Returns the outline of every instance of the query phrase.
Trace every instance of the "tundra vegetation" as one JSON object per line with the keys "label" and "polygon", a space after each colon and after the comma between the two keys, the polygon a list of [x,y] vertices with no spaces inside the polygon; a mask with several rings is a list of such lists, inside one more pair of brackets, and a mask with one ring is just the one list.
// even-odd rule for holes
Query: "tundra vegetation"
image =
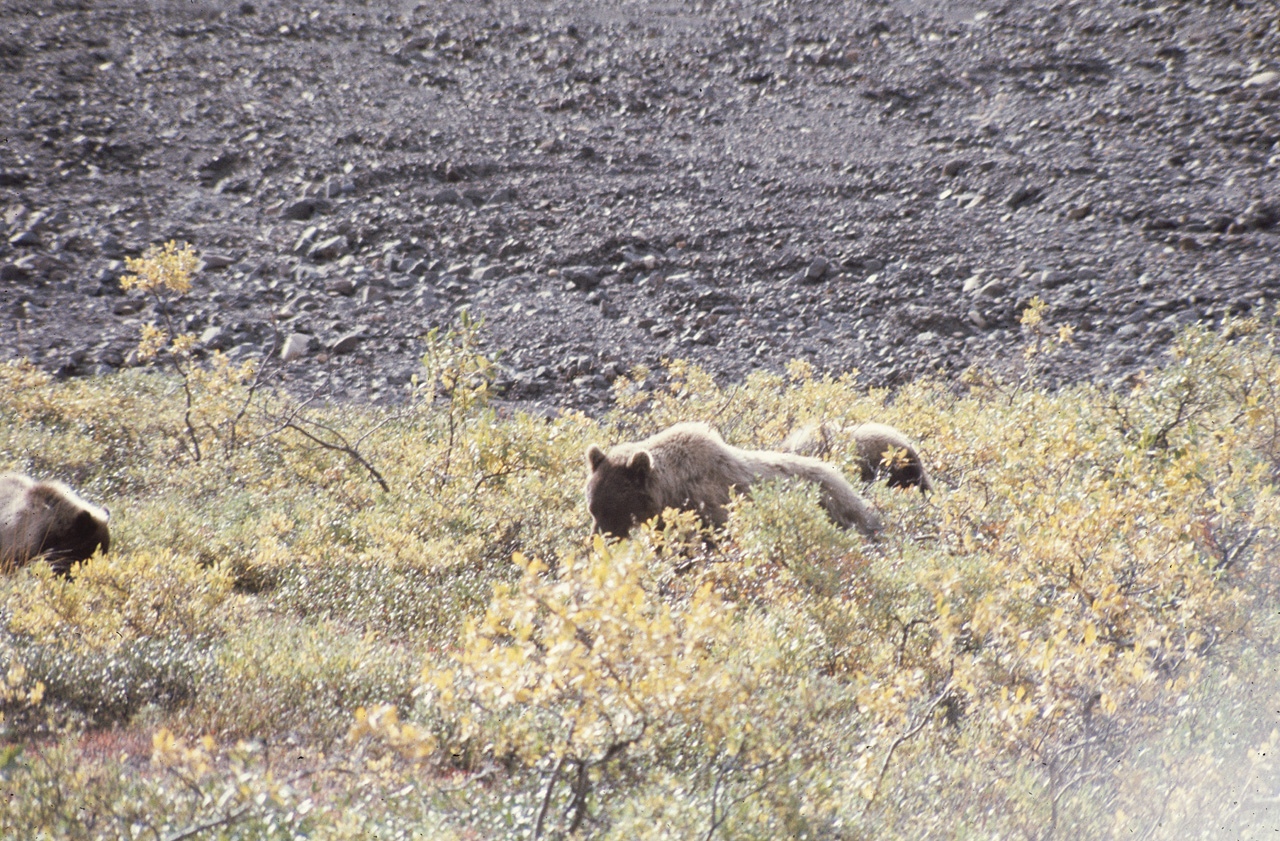
{"label": "tundra vegetation", "polygon": [[[24,363],[0,366],[0,468],[58,477],[112,506],[112,552],[78,565],[69,581],[34,563],[0,582],[0,837],[59,839],[671,838],[675,839],[1264,838],[1280,821],[1280,564],[1280,503],[1280,331],[1268,317],[1186,329],[1167,364],[1116,390],[1086,384],[1051,392],[1037,385],[1036,366],[1071,336],[1037,303],[1023,317],[1028,346],[1022,376],[1002,380],[975,370],[959,382],[925,378],[891,393],[817,374],[803,361],[726,388],[696,366],[673,360],[661,378],[639,369],[616,382],[616,409],[598,421],[573,412],[549,419],[503,409],[490,390],[496,361],[481,351],[481,326],[464,318],[452,333],[430,333],[412,401],[396,408],[309,403],[258,387],[257,367],[202,353],[169,322],[139,337],[158,365],[99,379],[56,382]],[[875,542],[832,526],[808,487],[774,483],[737,502],[725,534],[704,542],[692,515],[672,514],[620,544],[591,539],[582,492],[588,443],[637,439],[684,419],[706,419],[739,447],[772,448],[800,423],[890,422],[919,441],[939,491],[929,497],[872,484],[864,492],[889,526]],[[172,314],[193,266],[173,247],[131,267]],[[830,456],[853,477],[855,451]]]}

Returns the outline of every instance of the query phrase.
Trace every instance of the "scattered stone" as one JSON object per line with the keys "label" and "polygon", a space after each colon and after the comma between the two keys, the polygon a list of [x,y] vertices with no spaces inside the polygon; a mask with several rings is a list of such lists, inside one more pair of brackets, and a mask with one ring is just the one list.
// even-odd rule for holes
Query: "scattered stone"
{"label": "scattered stone", "polygon": [[336,355],[341,355],[348,354],[356,350],[364,338],[364,330],[361,328],[342,335],[329,346],[330,352]]}
{"label": "scattered stone", "polygon": [[462,196],[457,190],[450,188],[446,188],[439,191],[431,200],[433,204],[440,205],[455,205],[462,203]]}
{"label": "scattered stone", "polygon": [[823,257],[818,257],[810,263],[805,272],[804,276],[807,283],[816,283],[820,282],[827,276],[830,265],[829,261]]}
{"label": "scattered stone", "polygon": [[990,298],[998,298],[1004,296],[1008,291],[1008,287],[1006,283],[999,279],[993,279],[985,284],[978,290],[978,294],[983,297]]}
{"label": "scattered stone", "polygon": [[314,260],[322,261],[335,259],[345,254],[349,247],[347,236],[339,234],[317,242],[308,249],[307,256]]}
{"label": "scattered stone", "polygon": [[362,304],[373,304],[388,300],[390,296],[386,290],[369,285],[360,289],[359,299]]}
{"label": "scattered stone", "polygon": [[222,194],[243,194],[251,192],[254,185],[252,179],[237,177],[228,177],[217,182],[213,189],[215,193]]}
{"label": "scattered stone", "polygon": [[1262,201],[1255,201],[1249,205],[1245,212],[1240,216],[1237,222],[1240,226],[1252,230],[1265,230],[1274,226],[1280,218],[1280,213],[1275,206]]}
{"label": "scattered stone", "polygon": [[288,336],[283,345],[280,353],[281,359],[287,362],[295,360],[304,356],[308,351],[312,337],[305,334],[297,333],[293,333]]}
{"label": "scattered stone", "polygon": [[202,256],[198,270],[205,271],[215,271],[223,269],[231,265],[236,261],[235,258],[229,255],[216,253],[205,253]]}
{"label": "scattered stone", "polygon": [[9,244],[16,247],[37,247],[41,246],[43,241],[41,236],[35,226],[31,226],[13,235],[9,238]]}
{"label": "scattered stone", "polygon": [[218,326],[209,326],[201,334],[199,338],[199,343],[203,346],[211,350],[226,350],[231,346],[233,337],[229,331],[222,327]]}
{"label": "scattered stone", "polygon": [[208,160],[199,166],[196,172],[198,179],[206,186],[211,186],[231,173],[240,163],[240,156],[230,150],[226,150]]}
{"label": "scattered stone", "polygon": [[1075,275],[1069,272],[1057,270],[1043,270],[1036,275],[1035,282],[1044,289],[1053,289],[1071,282],[1075,280]]}
{"label": "scattered stone", "polygon": [[1280,72],[1274,71],[1264,71],[1251,76],[1242,83],[1242,87],[1268,87],[1275,86],[1280,80]]}
{"label": "scattered stone", "polygon": [[97,361],[101,364],[113,369],[119,368],[125,365],[126,355],[121,349],[116,347],[106,346],[100,350],[97,357]]}
{"label": "scattered stone", "polygon": [[32,271],[30,267],[18,261],[9,263],[0,264],[0,282],[24,282],[30,280],[32,276]]}
{"label": "scattered stone", "polygon": [[486,203],[491,205],[509,203],[516,201],[517,193],[515,187],[504,187],[494,191],[488,197]]}
{"label": "scattered stone", "polygon": [[1030,185],[1019,185],[1009,196],[1005,202],[1006,207],[1015,211],[1023,207],[1039,202],[1043,197],[1043,188]]}
{"label": "scattered stone", "polygon": [[593,266],[569,266],[560,269],[560,274],[578,290],[586,291],[595,288],[600,282],[600,269]]}
{"label": "scattered stone", "polygon": [[356,291],[356,284],[351,278],[344,276],[337,276],[326,281],[324,287],[326,292],[333,294],[344,296],[351,296]]}
{"label": "scattered stone", "polygon": [[1119,340],[1126,340],[1136,338],[1142,334],[1142,329],[1134,324],[1130,323],[1121,325],[1115,332],[1115,337]]}
{"label": "scattered stone", "polygon": [[354,194],[356,190],[354,181],[347,179],[338,179],[334,178],[327,181],[324,190],[325,198],[331,199]]}
{"label": "scattered stone", "polygon": [[322,199],[311,197],[306,197],[286,205],[281,211],[281,216],[286,219],[297,221],[305,221],[310,219],[318,213],[328,213],[332,208],[331,203]]}

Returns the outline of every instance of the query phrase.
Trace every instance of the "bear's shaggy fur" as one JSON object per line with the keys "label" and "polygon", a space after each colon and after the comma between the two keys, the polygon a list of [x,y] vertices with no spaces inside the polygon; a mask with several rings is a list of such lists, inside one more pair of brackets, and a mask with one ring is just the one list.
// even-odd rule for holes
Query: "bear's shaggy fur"
{"label": "bear's shaggy fur", "polygon": [[0,473],[0,572],[15,570],[40,557],[44,557],[58,574],[66,575],[74,563],[88,559],[99,548],[105,553],[109,548],[108,512],[84,500],[62,482],[38,481],[19,473]]}
{"label": "bear's shaggy fur", "polygon": [[[838,442],[852,440],[856,448],[860,472],[864,481],[871,482],[882,474],[890,487],[918,486],[923,494],[934,489],[933,483],[914,443],[894,427],[885,424],[870,422],[846,429],[831,423],[823,422],[802,427],[792,432],[782,443],[783,451],[819,458],[828,457]],[[905,459],[886,464],[884,458],[892,450],[905,450]]]}
{"label": "bear's shaggy fur", "polygon": [[766,479],[791,477],[819,484],[823,492],[822,505],[833,520],[843,528],[853,526],[870,535],[882,528],[881,520],[836,469],[817,459],[791,453],[745,450],[729,445],[704,423],[680,423],[643,441],[618,445],[606,452],[594,444],[586,452],[590,474],[586,488],[587,503],[597,530],[618,538],[626,537],[634,526],[657,516],[667,507],[698,512],[706,524],[716,527],[725,525],[731,493],[745,494],[753,483]]}

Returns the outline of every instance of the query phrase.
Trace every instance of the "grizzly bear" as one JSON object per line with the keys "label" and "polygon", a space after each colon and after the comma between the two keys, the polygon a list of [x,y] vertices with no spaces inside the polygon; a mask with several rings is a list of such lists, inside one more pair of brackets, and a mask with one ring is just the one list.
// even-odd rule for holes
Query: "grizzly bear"
{"label": "grizzly bear", "polygon": [[823,490],[822,506],[840,527],[854,526],[869,536],[883,527],[878,516],[836,469],[817,459],[791,453],[745,450],[729,445],[704,423],[681,423],[640,442],[616,445],[607,453],[594,444],[586,451],[590,475],[586,487],[587,504],[597,531],[616,538],[625,538],[634,526],[658,516],[666,508],[696,511],[706,524],[718,528],[725,525],[731,493],[745,494],[754,482],[775,478],[797,478],[818,484]]}
{"label": "grizzly bear", "polygon": [[[828,456],[839,441],[852,439],[856,448],[858,464],[863,481],[870,482],[883,475],[890,487],[903,487],[918,486],[923,494],[932,491],[934,486],[915,445],[902,433],[894,427],[882,423],[869,422],[846,428],[827,422],[802,427],[792,432],[782,443],[783,451],[819,458]],[[902,458],[885,461],[892,451],[903,451]]]}
{"label": "grizzly bear", "polygon": [[99,547],[104,554],[109,548],[109,512],[84,500],[62,482],[38,481],[19,473],[0,473],[0,573],[15,570],[40,557],[46,559],[57,574],[66,575],[73,564],[91,557]]}

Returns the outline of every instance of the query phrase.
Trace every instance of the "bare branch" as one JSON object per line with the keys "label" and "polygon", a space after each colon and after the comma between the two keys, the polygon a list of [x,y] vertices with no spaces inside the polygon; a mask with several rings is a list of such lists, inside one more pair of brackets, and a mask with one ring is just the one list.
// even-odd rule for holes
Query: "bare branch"
{"label": "bare branch", "polygon": [[953,682],[949,681],[920,715],[918,720],[906,731],[900,734],[891,744],[883,762],[871,795],[863,809],[864,816],[877,797],[895,752],[900,746],[920,732],[929,721],[933,711],[951,691]]}

